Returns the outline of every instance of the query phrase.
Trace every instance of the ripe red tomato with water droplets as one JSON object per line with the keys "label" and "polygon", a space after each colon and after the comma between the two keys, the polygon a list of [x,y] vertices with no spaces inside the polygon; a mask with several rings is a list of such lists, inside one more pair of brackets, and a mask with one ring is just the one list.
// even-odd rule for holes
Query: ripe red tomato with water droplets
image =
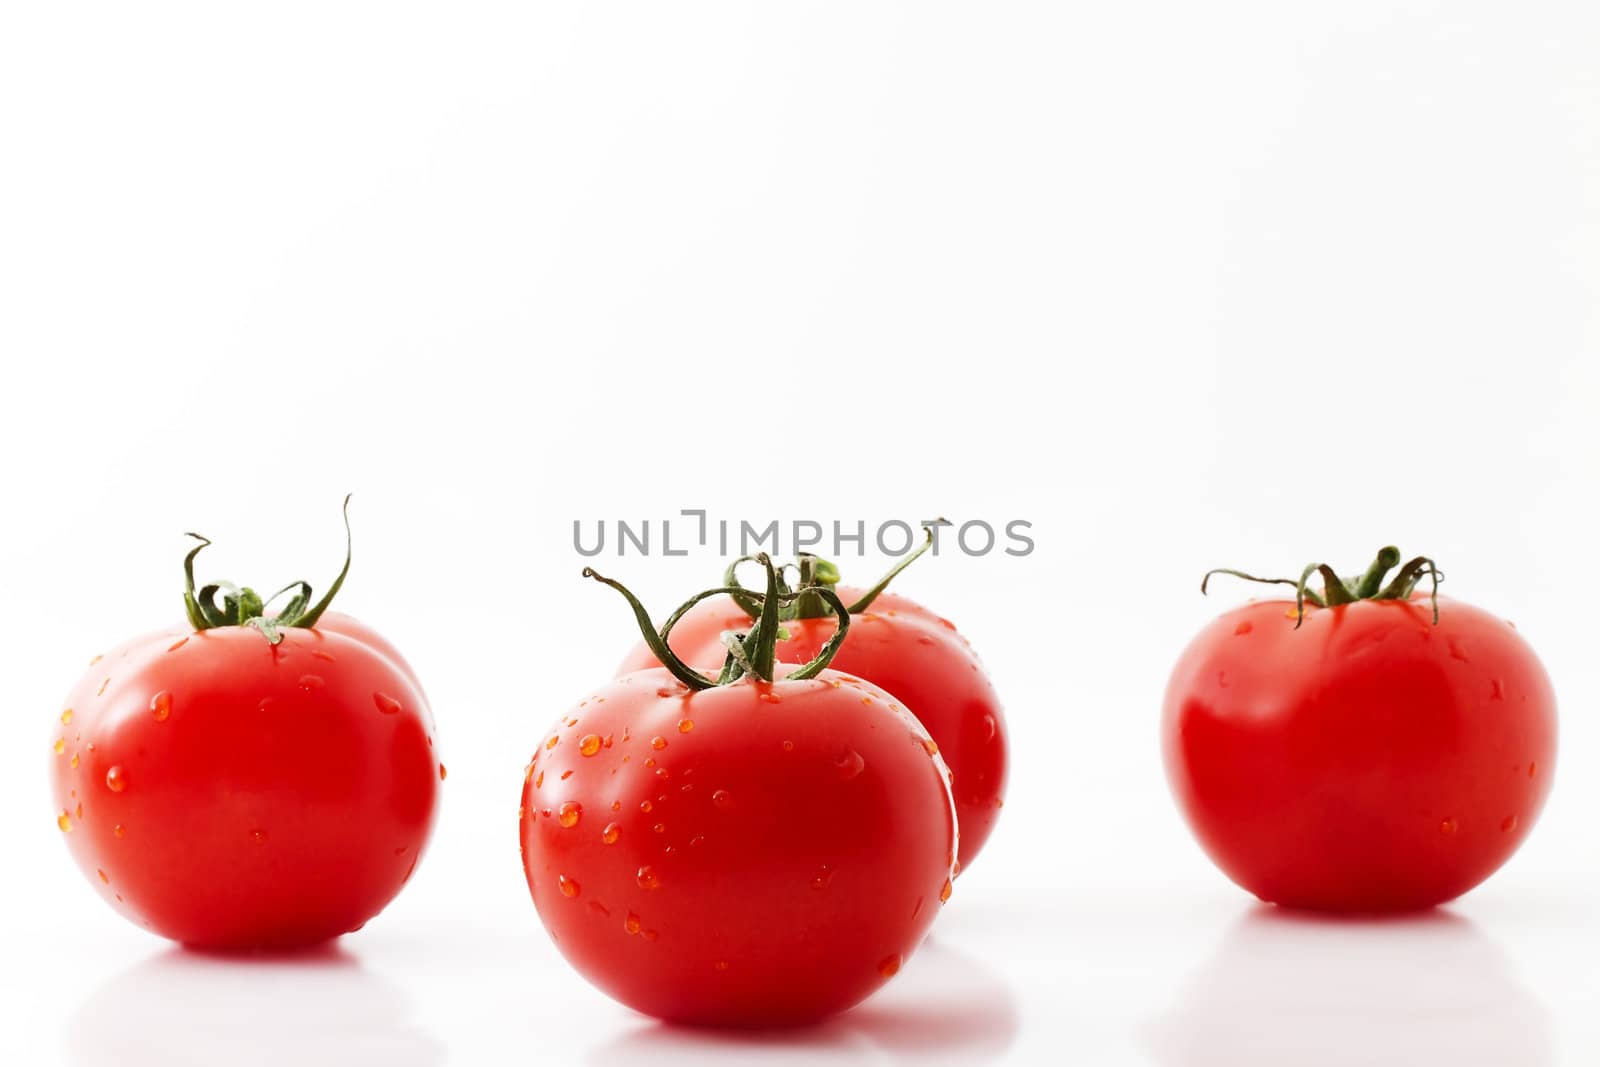
{"label": "ripe red tomato with water droplets", "polygon": [[1550,790],[1556,755],[1557,721],[1552,685],[1531,648],[1508,622],[1460,601],[1421,594],[1414,587],[1432,563],[1419,556],[1386,588],[1381,581],[1400,556],[1387,548],[1365,577],[1342,579],[1328,569],[1320,596],[1297,583],[1307,602],[1279,599],[1252,602],[1225,613],[1200,632],[1178,661],[1167,689],[1163,724],[1164,756],[1174,795],[1205,851],[1230,879],[1268,903],[1341,912],[1384,912],[1425,908],[1453,899],[1485,880],[1511,856],[1530,831]]}
{"label": "ripe red tomato with water droplets", "polygon": [[[870,595],[867,608],[853,611],[850,635],[829,664],[832,668],[874,682],[910,710],[929,732],[953,774],[952,787],[961,828],[960,870],[968,869],[991,836],[1003,806],[1009,765],[1007,729],[1000,700],[975,651],[950,621],[907,598],[882,589],[887,578],[873,591],[840,585],[835,592],[845,605],[854,605]],[[701,600],[677,622],[668,636],[670,648],[687,664],[711,672],[721,668],[727,651],[721,634],[750,629],[750,614],[728,595]],[[832,613],[806,617],[784,616],[776,653],[780,662],[800,664],[815,658],[838,629]],[[622,660],[619,675],[660,664],[658,658],[641,642]],[[837,579],[837,571],[824,561],[803,558],[802,562],[823,568],[822,580]],[[889,578],[915,558],[906,558]]]}
{"label": "ripe red tomato with water droplets", "polygon": [[538,913],[565,957],[601,990],[639,1011],[674,1022],[747,1027],[803,1024],[849,1008],[892,977],[919,944],[950,892],[958,833],[945,765],[924,728],[884,690],[845,673],[774,665],[770,650],[752,659],[757,673],[696,689],[665,667],[643,670],[612,681],[569,710],[541,741],[523,782],[520,834],[524,867]]}
{"label": "ripe red tomato with water droplets", "polygon": [[355,619],[324,611],[332,593],[313,609],[308,588],[282,612],[270,615],[248,589],[232,592],[218,608],[213,587],[194,594],[189,558],[191,625],[149,633],[96,658],[66,699],[52,742],[51,775],[57,827],[92,887],[118,912],[155,933],[190,945],[216,949],[282,948],[321,942],[358,928],[382,909],[411,877],[431,834],[443,770],[435,751],[431,712],[413,673],[392,647]]}

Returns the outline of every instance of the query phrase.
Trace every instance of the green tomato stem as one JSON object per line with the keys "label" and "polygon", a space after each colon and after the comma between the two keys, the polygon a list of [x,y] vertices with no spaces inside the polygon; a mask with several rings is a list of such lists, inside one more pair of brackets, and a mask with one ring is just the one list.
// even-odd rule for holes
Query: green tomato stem
{"label": "green tomato stem", "polygon": [[[1304,622],[1306,602],[1321,607],[1333,607],[1365,600],[1404,600],[1410,598],[1424,575],[1431,577],[1432,623],[1437,625],[1439,616],[1438,587],[1444,577],[1430,557],[1417,556],[1403,565],[1387,585],[1382,584],[1385,577],[1402,559],[1399,548],[1387,546],[1379,550],[1373,562],[1361,576],[1347,581],[1325,563],[1312,563],[1305,568],[1298,580],[1283,578],[1261,578],[1239,570],[1219,568],[1207,572],[1201,583],[1201,594],[1206,593],[1210,578],[1219,573],[1256,583],[1289,585],[1296,589],[1296,630]],[[1321,576],[1322,588],[1320,594],[1308,585],[1313,575]]]}
{"label": "green tomato stem", "polygon": [[[342,513],[347,537],[346,556],[342,569],[321,600],[307,610],[313,590],[309,583],[302,581],[292,582],[264,601],[251,587],[240,587],[225,581],[205,584],[196,592],[193,563],[198,554],[213,542],[199,534],[191,532],[186,535],[201,542],[184,556],[184,607],[189,621],[197,631],[232,626],[246,626],[257,629],[273,646],[281,642],[283,628],[313,628],[341,589],[351,566],[353,541],[348,514],[350,494],[343,501]],[[281,610],[269,616],[267,609],[278,597],[292,590],[298,591]],[[216,604],[219,591],[223,597],[222,607]]]}
{"label": "green tomato stem", "polygon": [[[767,577],[766,591],[759,594],[732,584],[697,593],[674,610],[658,632],[644,607],[635,595],[622,584],[585,567],[582,576],[592,578],[620,592],[628,602],[647,647],[662,665],[686,686],[695,691],[731,684],[748,675],[768,683],[776,680],[776,643],[785,634],[780,622],[787,607],[802,596],[812,593],[822,598],[840,619],[837,629],[812,660],[786,676],[792,679],[811,678],[827,667],[842,644],[849,627],[849,611],[829,586],[803,586],[799,591],[789,592],[769,557],[762,553],[751,558],[764,566]],[[714,681],[687,664],[669,647],[671,629],[699,602],[716,595],[745,596],[757,607],[756,626],[747,632],[727,632],[722,638],[729,651],[719,675]]]}

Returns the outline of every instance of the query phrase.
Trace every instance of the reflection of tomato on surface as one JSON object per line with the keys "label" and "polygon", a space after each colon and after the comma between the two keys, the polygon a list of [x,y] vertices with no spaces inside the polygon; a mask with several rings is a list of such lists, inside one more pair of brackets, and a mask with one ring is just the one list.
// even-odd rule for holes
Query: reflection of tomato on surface
{"label": "reflection of tomato on surface", "polygon": [[673,1021],[732,1026],[773,1026],[811,1022],[854,1005],[897,973],[949,897],[957,847],[956,822],[945,765],[924,728],[882,688],[826,667],[851,623],[804,667],[775,663],[779,595],[771,565],[765,611],[738,652],[746,665],[714,682],[687,667],[662,644],[637,601],[623,591],[667,666],[640,670],[605,684],[568,711],[542,740],[524,778],[520,830],[524,869],[540,916],[565,957],[596,986],[636,1010]]}
{"label": "reflection of tomato on surface", "polygon": [[1515,979],[1505,953],[1470,921],[1445,909],[1406,916],[1353,919],[1254,906],[1230,927],[1215,953],[1182,983],[1176,1004],[1144,1029],[1144,1044],[1160,1067],[1502,1067],[1548,1067],[1556,1060],[1546,1010],[1537,997]]}
{"label": "reflection of tomato on surface", "polygon": [[410,877],[430,836],[443,769],[433,749],[431,713],[415,676],[393,647],[354,619],[325,611],[349,567],[315,606],[303,583],[282,611],[272,614],[251,590],[212,586],[194,592],[192,563],[203,544],[185,562],[191,625],[140,637],[96,659],[68,697],[53,739],[52,773],[57,825],[80,868],[114,909],[155,932],[188,944],[218,948],[282,947],[320,942],[358,928],[387,904]]}
{"label": "reflection of tomato on surface", "polygon": [[1180,658],[1168,683],[1163,728],[1166,765],[1176,797],[1205,851],[1230,878],[1266,902],[1337,911],[1388,911],[1427,907],[1452,899],[1480,883],[1508,859],[1530,830],[1549,792],[1556,751],[1555,699],[1548,679],[1531,649],[1510,623],[1463,603],[1416,592],[1417,581],[1432,572],[1431,560],[1413,559],[1385,586],[1382,579],[1399,563],[1399,552],[1389,547],[1363,577],[1345,580],[1323,566],[1321,595],[1290,579],[1299,599],[1258,601],[1226,612],[1200,632]]}
{"label": "reflection of tomato on surface", "polygon": [[[950,621],[904,597],[884,590],[890,580],[926,549],[928,544],[903,559],[878,585],[868,590],[839,586],[834,590],[851,614],[850,635],[829,665],[883,688],[910,709],[934,739],[954,776],[952,785],[961,829],[960,867],[968,868],[990,837],[1003,804],[1008,768],[1007,730],[999,698],[970,645]],[[716,672],[728,653],[721,634],[749,630],[757,607],[738,593],[702,600],[674,623],[667,640],[678,657],[697,669]],[[785,607],[777,650],[779,662],[800,664],[814,659],[838,629],[834,611],[820,596],[801,596]],[[798,566],[801,585],[811,581],[833,588],[840,575],[830,562],[803,555]],[[660,663],[643,642],[623,660],[619,675]],[[736,588],[734,569],[741,560],[728,567],[724,584]]]}

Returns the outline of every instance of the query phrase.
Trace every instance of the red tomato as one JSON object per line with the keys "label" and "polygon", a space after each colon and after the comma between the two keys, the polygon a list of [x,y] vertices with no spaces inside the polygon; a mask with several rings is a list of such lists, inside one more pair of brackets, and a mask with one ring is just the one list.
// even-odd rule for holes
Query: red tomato
{"label": "red tomato", "polygon": [[240,624],[173,628],[133,640],[96,659],[65,702],[51,756],[56,820],[71,853],[92,884],[117,911],[163,936],[196,946],[219,948],[285,947],[319,942],[357,929],[392,900],[414,870],[431,832],[443,768],[436,759],[427,699],[395,651],[352,618],[322,613],[314,628],[283,624],[275,644],[264,630]]}
{"label": "red tomato", "polygon": [[740,1027],[803,1024],[852,1006],[894,975],[922,939],[950,892],[957,847],[956,820],[943,762],[922,726],[882,689],[847,674],[825,669],[812,679],[787,678],[785,666],[771,682],[754,675],[694,692],[665,668],[647,669],[612,681],[573,707],[544,739],[524,779],[520,830],[524,867],[538,912],[565,957],[600,989],[641,1012],[679,1022]]}
{"label": "red tomato", "polygon": [[1165,760],[1175,796],[1205,851],[1231,879],[1266,902],[1354,913],[1419,909],[1450,900],[1478,885],[1509,858],[1533,826],[1550,788],[1556,752],[1556,713],[1551,684],[1534,654],[1509,623],[1456,600],[1431,602],[1402,584],[1393,597],[1306,608],[1302,626],[1294,600],[1256,601],[1224,614],[1201,632],[1181,656],[1167,689],[1163,728]]}
{"label": "red tomato", "polygon": [[[1003,805],[1008,766],[1007,730],[999,698],[970,645],[950,621],[895,593],[881,592],[864,612],[854,615],[849,637],[831,661],[831,667],[878,684],[911,711],[929,732],[954,775],[952,785],[962,832],[958,871],[968,868],[989,838]],[[669,646],[689,665],[712,672],[720,668],[727,653],[720,636],[725,631],[745,631],[752,625],[750,616],[727,595],[696,604],[670,631]],[[798,664],[814,659],[838,628],[834,616],[784,619],[783,626],[789,636],[778,641],[778,660]],[[659,664],[649,648],[641,642],[624,658],[619,675]],[[842,586],[836,593],[845,604],[855,604],[866,591]]]}

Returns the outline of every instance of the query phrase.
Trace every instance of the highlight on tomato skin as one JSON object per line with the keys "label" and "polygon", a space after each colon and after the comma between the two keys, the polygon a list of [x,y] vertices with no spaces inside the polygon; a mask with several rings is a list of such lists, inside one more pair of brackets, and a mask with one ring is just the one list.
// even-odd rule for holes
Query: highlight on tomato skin
{"label": "highlight on tomato skin", "polygon": [[362,623],[327,609],[349,570],[349,560],[325,597],[313,604],[310,586],[295,582],[283,607],[275,611],[251,590],[218,583],[195,589],[192,566],[203,540],[185,560],[185,607],[191,622],[134,639],[93,660],[56,717],[50,751],[54,818],[68,849],[93,888],[120,914],[159,935],[193,946],[221,950],[270,949],[315,944],[358,929],[384,907],[411,878],[431,836],[444,767],[437,755],[431,710],[416,677],[395,648]]}
{"label": "highlight on tomato skin", "polygon": [[[969,869],[989,840],[1002,812],[1009,773],[1009,736],[1001,701],[977,654],[951,621],[907,598],[886,589],[890,581],[930,547],[931,538],[869,590],[840,585],[838,569],[828,561],[803,554],[795,567],[800,579],[829,587],[848,608],[854,628],[831,662],[833,668],[870,681],[896,696],[929,732],[954,775],[952,786],[961,827],[960,872]],[[743,598],[735,573],[744,557],[729,566],[723,579],[730,592],[699,601],[672,625],[667,644],[682,660],[700,670],[719,670],[726,653],[721,634],[750,627],[755,606]],[[798,597],[783,610],[776,655],[781,662],[801,664],[813,659],[837,631],[836,615],[820,597]],[[661,664],[646,643],[640,642],[629,652],[618,669],[618,676]]]}
{"label": "highlight on tomato skin", "polygon": [[[729,1028],[804,1025],[850,1008],[893,977],[918,946],[951,893],[959,839],[948,768],[922,725],[887,691],[826,665],[839,640],[807,665],[775,662],[776,610],[770,610],[742,638],[730,641],[729,663],[714,680],[695,672],[660,644],[666,666],[637,671],[599,687],[567,711],[539,742],[522,784],[519,835],[525,874],[537,911],[564,956],[595,986],[633,1009],[673,1022]],[[649,619],[626,590],[602,577],[627,596],[644,628]],[[772,583],[764,602],[776,608],[779,597]]]}
{"label": "highlight on tomato skin", "polygon": [[[1229,878],[1265,902],[1349,914],[1426,909],[1456,898],[1484,881],[1509,859],[1531,830],[1549,794],[1557,755],[1556,702],[1551,684],[1534,651],[1509,622],[1419,584],[1438,575],[1425,556],[1413,560],[1385,584],[1400,555],[1387,547],[1363,576],[1343,578],[1321,564],[1308,567],[1300,579],[1267,580],[1295,588],[1295,597],[1253,601],[1221,615],[1198,634],[1179,658],[1168,684],[1163,715],[1163,755],[1175,799],[1205,852]],[[1307,584],[1314,575],[1324,582],[1320,593]]]}

